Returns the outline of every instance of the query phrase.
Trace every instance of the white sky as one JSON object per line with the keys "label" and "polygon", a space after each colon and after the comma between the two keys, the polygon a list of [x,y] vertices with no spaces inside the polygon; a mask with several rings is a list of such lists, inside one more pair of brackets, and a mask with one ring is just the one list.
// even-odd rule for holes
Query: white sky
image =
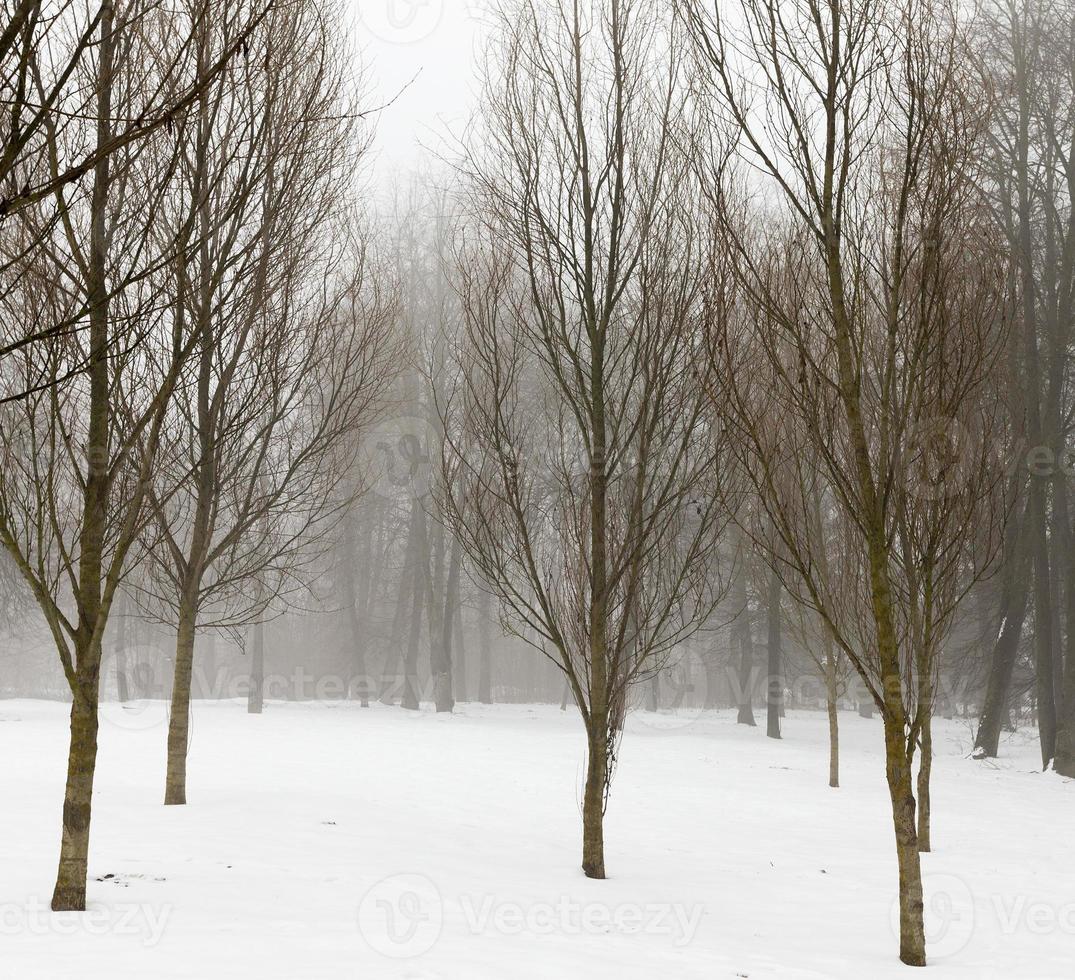
{"label": "white sky", "polygon": [[475,54],[480,42],[482,7],[479,0],[349,0],[357,49],[363,63],[369,91],[378,104],[395,97],[417,73],[417,77],[377,119],[372,179],[381,190],[419,167],[433,156],[427,148],[443,147],[446,132],[460,135],[476,97]]}

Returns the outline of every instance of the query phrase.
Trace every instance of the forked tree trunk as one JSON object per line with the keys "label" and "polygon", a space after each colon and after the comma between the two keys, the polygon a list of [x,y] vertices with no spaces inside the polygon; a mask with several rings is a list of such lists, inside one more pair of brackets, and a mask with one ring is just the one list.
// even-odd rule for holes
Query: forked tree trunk
{"label": "forked tree trunk", "polygon": [[916,826],[916,810],[911,769],[905,746],[905,733],[902,725],[893,723],[886,717],[885,730],[887,773],[894,825],[898,864],[899,888],[900,958],[907,965],[924,966],[926,962],[923,914],[924,910],[921,865]]}
{"label": "forked tree trunk", "polygon": [[74,699],[71,707],[69,761],[63,809],[62,836],[58,872],[51,904],[52,911],[83,911],[85,907],[92,796],[97,755],[98,711],[98,686],[93,682],[80,686],[79,696]]}
{"label": "forked tree trunk", "polygon": [[167,748],[167,763],[165,797],[165,805],[182,805],[186,803],[186,768],[189,744],[189,727],[191,700],[191,690],[196,633],[196,604],[190,596],[184,596],[180,602]]}
{"label": "forked tree trunk", "polygon": [[1020,642],[1028,601],[1028,589],[1025,575],[1014,576],[1011,586],[1013,593],[1010,603],[1005,603],[1005,614],[1002,629],[995,643],[979,725],[975,741],[976,758],[994,758],[998,755],[1000,735],[1009,720],[1011,682]]}

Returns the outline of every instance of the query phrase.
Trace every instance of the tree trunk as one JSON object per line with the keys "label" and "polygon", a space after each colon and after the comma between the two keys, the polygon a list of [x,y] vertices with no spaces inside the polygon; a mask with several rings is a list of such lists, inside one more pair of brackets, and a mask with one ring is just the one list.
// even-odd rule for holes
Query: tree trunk
{"label": "tree trunk", "polygon": [[461,562],[461,547],[457,537],[453,537],[450,553],[448,573],[445,589],[444,610],[441,619],[441,635],[439,639],[438,655],[433,662],[433,679],[435,708],[438,713],[451,712],[454,706],[452,686],[452,639],[459,597],[459,582]]}
{"label": "tree trunk", "polygon": [[588,730],[588,750],[587,771],[583,803],[583,847],[582,868],[588,878],[605,879],[603,824],[604,809],[607,787],[608,763],[607,754],[608,748],[607,721],[593,719]]}
{"label": "tree trunk", "polygon": [[250,679],[247,709],[249,714],[261,714],[263,710],[264,664],[264,623],[258,622],[253,627]]}
{"label": "tree trunk", "polygon": [[739,612],[733,626],[733,639],[738,642],[739,656],[736,699],[737,713],[737,724],[755,725],[752,704],[753,643],[751,618],[747,594],[746,571],[746,557],[742,556],[736,572],[733,587],[733,599]]}
{"label": "tree trunk", "polygon": [[774,569],[770,576],[768,607],[767,706],[767,737],[781,739],[780,722],[781,710],[783,703],[784,684],[782,658],[781,623],[781,607],[782,585]]}
{"label": "tree trunk", "polygon": [[921,734],[921,742],[919,768],[917,783],[917,824],[918,848],[921,853],[931,852],[931,807],[930,786],[932,759],[932,713],[928,712],[924,717]]}
{"label": "tree trunk", "polygon": [[127,632],[127,601],[126,594],[121,593],[120,607],[117,611],[117,625],[114,643],[114,654],[118,700],[122,703],[127,703],[130,699],[130,690],[126,650]]}
{"label": "tree trunk", "polygon": [[[1009,718],[1010,708],[1010,688],[1028,603],[1028,588],[1025,574],[1013,576],[1010,586],[1012,596],[1006,601],[1003,625],[994,646],[983,706],[975,741],[976,758],[994,758],[998,755],[1000,735]],[[1025,571],[1026,565],[1020,567]]]}
{"label": "tree trunk", "polygon": [[456,702],[465,702],[471,700],[467,664],[462,600],[457,599],[455,611],[453,618],[453,655],[452,653],[454,695]]}
{"label": "tree trunk", "polygon": [[[382,704],[391,705],[395,703],[398,686],[402,679],[401,667],[403,658],[401,649],[407,609],[412,604],[414,575],[408,558],[402,571],[389,641],[382,672],[381,687],[378,698]],[[411,548],[408,544],[406,555],[411,555]]]}
{"label": "tree trunk", "polygon": [[[74,676],[68,678],[73,697],[70,726],[71,732],[59,867],[51,905],[53,911],[84,911],[93,783],[97,752],[99,686],[104,622],[108,615],[103,568],[110,490],[109,432],[111,411],[108,347],[110,324],[109,297],[107,277],[108,251],[107,211],[111,182],[107,153],[95,163],[90,214],[91,220],[88,269],[86,278],[89,319],[89,396],[86,441],[86,471],[82,495],[82,526],[79,533],[78,594],[79,617],[75,643]],[[114,79],[114,9],[111,0],[104,0],[100,8],[100,39],[96,99],[96,142],[99,149],[111,140],[112,94]]]}
{"label": "tree trunk", "polygon": [[1059,560],[1064,587],[1062,601],[1066,631],[1063,645],[1057,648],[1057,666],[1062,668],[1057,686],[1058,717],[1054,768],[1057,773],[1075,779],[1075,555],[1065,475],[1061,475],[1059,486],[1054,489]]}
{"label": "tree trunk", "polygon": [[839,733],[838,710],[839,659],[831,635],[826,626],[825,631],[825,668],[826,694],[829,734],[829,787],[839,788]]}
{"label": "tree trunk", "polygon": [[420,704],[417,670],[423,599],[423,590],[420,581],[422,573],[420,567],[413,568],[414,584],[412,591],[413,603],[408,645],[404,662],[404,678],[400,706],[408,710],[419,710]]}
{"label": "tree trunk", "polygon": [[738,676],[738,706],[737,723],[752,726],[757,725],[753,714],[752,697],[753,649],[752,630],[748,614],[745,610],[742,614],[745,618],[743,624],[739,630],[740,658]]}
{"label": "tree trunk", "polygon": [[1031,480],[1031,545],[1034,575],[1034,646],[1039,735],[1043,770],[1047,768],[1055,753],[1057,719],[1054,662],[1055,655],[1048,547],[1045,524],[1045,509],[1044,488]]}
{"label": "tree trunk", "polygon": [[51,904],[52,911],[84,911],[85,905],[93,784],[97,757],[98,709],[98,691],[93,683],[82,688],[72,703],[70,718],[70,741],[68,770],[63,809],[62,840],[57,878]]}
{"label": "tree trunk", "polygon": [[179,612],[175,661],[167,746],[167,763],[165,797],[165,805],[182,805],[186,803],[186,767],[189,743],[189,727],[197,610],[194,598],[188,595],[181,597]]}
{"label": "tree trunk", "polygon": [[909,966],[924,966],[926,962],[923,914],[924,909],[920,859],[915,818],[916,808],[912,785],[912,774],[906,751],[903,725],[894,723],[886,717],[885,730],[887,773],[894,824],[899,876],[900,960]]}
{"label": "tree trunk", "polygon": [[483,704],[493,704],[491,676],[491,603],[489,593],[481,591],[479,614],[480,624],[480,656],[478,682],[478,701]]}
{"label": "tree trunk", "polygon": [[360,589],[355,572],[355,565],[359,558],[356,554],[355,524],[355,514],[353,508],[344,519],[342,571],[340,577],[340,600],[345,609],[350,637],[350,656],[348,665],[351,676],[348,685],[348,696],[354,697],[357,689],[361,707],[368,707],[370,684],[366,666],[365,645],[359,609],[360,602],[364,611],[368,600],[366,593],[371,587],[372,569],[372,522],[368,523],[362,544],[363,578]]}

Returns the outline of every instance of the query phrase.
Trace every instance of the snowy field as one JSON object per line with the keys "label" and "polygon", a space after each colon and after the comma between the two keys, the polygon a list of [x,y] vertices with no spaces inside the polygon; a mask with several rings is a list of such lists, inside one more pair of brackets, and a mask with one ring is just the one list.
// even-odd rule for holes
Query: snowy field
{"label": "snowy field", "polygon": [[[89,912],[54,915],[47,911],[57,857],[67,738],[66,705],[33,701],[0,701],[0,975],[4,980],[152,978],[299,980],[421,978],[451,980],[762,980],[881,980],[913,974],[899,963],[891,916],[896,869],[878,723],[842,713],[843,787],[829,790],[824,713],[790,712],[780,743],[734,724],[734,713],[631,715],[605,827],[609,880],[589,881],[578,871],[583,742],[578,720],[551,707],[462,705],[452,717],[376,706],[271,703],[259,718],[234,701],[195,703],[187,807],[162,807],[165,737],[162,705],[104,706],[90,864]],[[999,766],[968,761],[972,729],[963,721],[937,721],[933,853],[924,857],[933,977],[973,980],[1068,980],[1075,975],[1075,784],[1036,770],[1037,745],[1029,732],[1009,737]]]}

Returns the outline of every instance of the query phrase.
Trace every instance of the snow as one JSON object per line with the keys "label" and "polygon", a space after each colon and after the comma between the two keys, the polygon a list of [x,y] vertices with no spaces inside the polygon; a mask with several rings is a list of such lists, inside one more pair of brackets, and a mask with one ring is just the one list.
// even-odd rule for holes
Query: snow
{"label": "snow", "polygon": [[[737,978],[884,980],[911,974],[898,961],[892,919],[896,868],[878,722],[842,712],[842,789],[828,789],[826,719],[822,712],[790,711],[780,743],[734,723],[734,712],[633,714],[629,720],[606,822],[607,881],[589,881],[578,871],[583,744],[578,718],[553,706],[460,706],[453,716],[325,703],[270,703],[260,718],[235,701],[195,702],[187,807],[162,806],[166,716],[160,703],[103,706],[87,913],[47,912],[57,857],[67,735],[66,705],[25,700],[0,702],[0,977],[14,980],[127,977],[286,980],[426,978],[448,980],[679,980]],[[1075,784],[1037,770],[1033,733],[1009,737],[997,765],[970,761],[971,723],[937,720],[934,792],[934,853],[924,857],[933,977],[971,980],[1070,978],[1075,974],[1075,835],[1070,833]]]}

